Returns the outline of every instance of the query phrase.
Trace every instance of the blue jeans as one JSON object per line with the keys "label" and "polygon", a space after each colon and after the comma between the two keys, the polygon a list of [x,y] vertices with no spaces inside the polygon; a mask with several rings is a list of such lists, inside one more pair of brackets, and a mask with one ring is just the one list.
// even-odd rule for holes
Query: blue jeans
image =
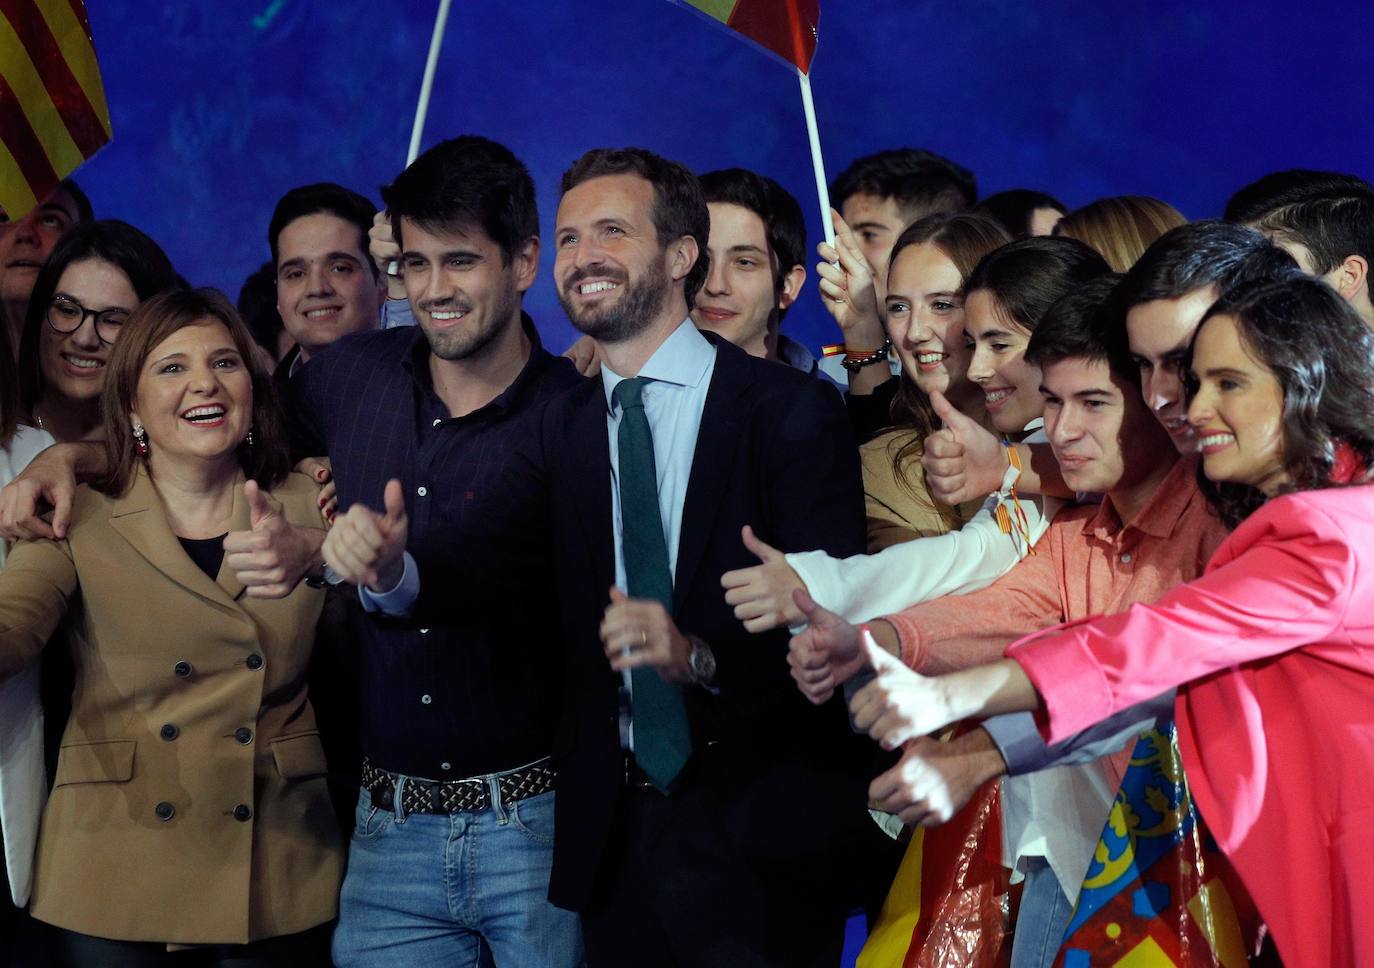
{"label": "blue jeans", "polygon": [[374,807],[366,789],[360,793],[333,947],[334,962],[342,968],[411,968],[416,965],[489,966],[493,958],[498,968],[561,968],[583,964],[583,948],[578,915],[554,906],[546,899],[553,851],[554,791],[513,803],[500,803],[495,777],[489,779],[493,805],[482,811],[462,811],[451,814],[402,814],[398,812]]}
{"label": "blue jeans", "polygon": [[1021,900],[1013,937],[1011,968],[1051,968],[1060,948],[1074,909],[1065,895],[1053,870],[1042,856],[1025,858],[1027,866]]}

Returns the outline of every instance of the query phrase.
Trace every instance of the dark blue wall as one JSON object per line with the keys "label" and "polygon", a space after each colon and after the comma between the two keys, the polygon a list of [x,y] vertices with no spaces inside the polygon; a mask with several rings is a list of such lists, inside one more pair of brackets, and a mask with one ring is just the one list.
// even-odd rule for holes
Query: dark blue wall
{"label": "dark blue wall", "polygon": [[[1232,189],[1266,171],[1295,165],[1374,173],[1374,3],[1168,0],[1098,3],[1045,0],[824,0],[813,82],[830,174],[858,154],[905,144],[930,147],[974,168],[984,193],[1019,186],[1047,189],[1074,206],[1105,194],[1142,193],[1167,198],[1191,217],[1216,215]],[[402,166],[436,0],[87,0],[115,128],[115,140],[78,174],[102,215],[131,220],[160,240],[188,279],[236,291],[243,277],[268,256],[264,227],[277,196],[295,184],[336,180],[372,195]],[[598,145],[643,144],[700,170],[739,164],[772,174],[803,201],[814,241],[821,233],[796,81],[784,68],[667,0],[456,0],[440,65],[425,144],[462,132],[479,132],[508,144],[527,162],[538,184],[545,232],[551,231],[558,174],[584,149]],[[560,350],[572,338],[550,284],[551,254],[546,250],[540,278],[527,302],[550,344]],[[834,336],[811,285],[788,321],[789,332],[813,346]]]}

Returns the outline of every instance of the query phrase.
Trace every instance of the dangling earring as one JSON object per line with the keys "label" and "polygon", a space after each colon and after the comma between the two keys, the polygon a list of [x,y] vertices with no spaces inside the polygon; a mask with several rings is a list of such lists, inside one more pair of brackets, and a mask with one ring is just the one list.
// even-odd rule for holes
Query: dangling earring
{"label": "dangling earring", "polygon": [[254,443],[253,431],[251,427],[250,428],[244,442],[247,446],[251,448]]}
{"label": "dangling earring", "polygon": [[136,448],[139,455],[146,458],[149,453],[149,449],[147,441],[146,431],[140,423],[135,423],[133,427],[133,433],[136,443]]}

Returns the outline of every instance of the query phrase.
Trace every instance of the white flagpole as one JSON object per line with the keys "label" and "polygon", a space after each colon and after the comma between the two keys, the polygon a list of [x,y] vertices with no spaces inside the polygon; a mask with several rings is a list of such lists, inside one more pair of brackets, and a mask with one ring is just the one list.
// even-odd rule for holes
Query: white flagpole
{"label": "white flagpole", "polygon": [[418,155],[428,108],[451,0],[440,0],[427,57],[417,109],[415,114],[406,162],[407,168]]}
{"label": "white flagpole", "polygon": [[826,242],[833,248],[835,244],[834,230],[830,213],[830,203],[815,111],[808,74],[798,69],[798,74],[817,191],[821,209],[823,228]]}
{"label": "white flagpole", "polygon": [[[413,122],[412,130],[406,158],[406,167],[410,166],[418,155],[429,104],[432,95],[433,83],[446,26],[451,0],[440,0],[427,57],[418,104]],[[394,277],[399,275],[400,265],[398,261],[392,259],[387,266],[387,274]]]}

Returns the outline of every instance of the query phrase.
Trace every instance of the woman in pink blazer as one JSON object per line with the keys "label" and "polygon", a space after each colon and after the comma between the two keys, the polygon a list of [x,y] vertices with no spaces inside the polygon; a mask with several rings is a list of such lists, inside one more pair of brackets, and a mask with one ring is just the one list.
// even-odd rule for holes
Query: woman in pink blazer
{"label": "woman in pink blazer", "polygon": [[1002,662],[938,678],[922,678],[868,640],[864,645],[880,675],[850,702],[857,723],[889,748],[960,719],[1021,710],[1037,710],[1047,739],[1056,742],[1120,710],[1177,686],[1176,712],[1180,746],[1197,805],[1252,895],[1288,966],[1374,965],[1374,803],[1367,794],[1374,779],[1374,486],[1363,485],[1374,462],[1374,337],[1336,293],[1320,281],[1305,278],[1233,291],[1209,310],[1194,339],[1190,364],[1195,386],[1188,416],[1198,431],[1209,500],[1235,531],[1217,551],[1203,577],[1119,615],[1060,626],[1013,644]]}

